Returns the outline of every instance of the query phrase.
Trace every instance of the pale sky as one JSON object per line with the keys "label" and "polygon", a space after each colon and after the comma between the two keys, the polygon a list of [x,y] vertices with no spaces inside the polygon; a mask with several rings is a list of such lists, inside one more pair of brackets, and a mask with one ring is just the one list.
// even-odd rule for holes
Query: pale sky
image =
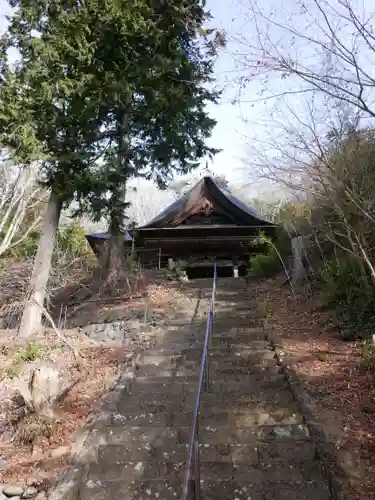
{"label": "pale sky", "polygon": [[[243,176],[240,170],[241,166],[240,158],[245,155],[244,141],[238,132],[243,128],[243,122],[239,115],[240,114],[238,106],[231,105],[229,101],[234,91],[232,87],[225,92],[222,103],[218,106],[209,106],[209,112],[218,122],[210,142],[212,146],[223,149],[223,152],[217,155],[210,166],[210,170],[216,173],[224,174],[228,177],[231,177],[232,181],[243,181]],[[218,28],[222,28],[229,32],[232,28],[232,18],[236,17],[237,9],[233,0],[209,0],[208,7],[212,12],[214,19],[213,24]],[[231,70],[233,66],[229,55],[225,53],[221,53],[218,60],[216,75],[219,82],[224,85],[227,72]],[[0,0],[0,32],[4,30],[6,26],[5,14],[10,11],[7,0]]]}
{"label": "pale sky", "polygon": [[[218,85],[225,88],[221,103],[217,106],[208,106],[209,114],[218,121],[209,144],[222,150],[209,167],[212,172],[225,175],[231,184],[248,185],[248,190],[254,196],[258,196],[266,191],[273,193],[274,187],[265,181],[256,182],[257,176],[254,158],[262,144],[271,140],[290,141],[285,135],[285,123],[298,128],[298,121],[306,110],[306,104],[303,97],[294,96],[285,99],[276,106],[274,101],[256,102],[264,88],[256,78],[246,83],[246,90],[241,93],[240,104],[231,104],[232,100],[238,96],[238,85],[235,81],[241,73],[236,68],[236,62],[232,54],[247,50],[251,43],[256,43],[257,28],[248,6],[257,0],[208,0],[208,8],[213,16],[211,24],[215,28],[224,30],[228,35],[228,46],[220,52],[216,67],[215,75]],[[316,16],[317,12],[314,0],[281,0],[277,3],[273,0],[258,0],[259,5],[280,24],[290,24],[305,33],[318,37],[308,15]],[[281,51],[290,49],[291,55],[302,58],[310,68],[320,64],[324,56],[307,40],[301,40],[295,45],[291,33],[284,33],[273,25],[269,34],[278,41]],[[341,28],[334,15],[334,29],[340,32],[343,40],[357,44],[358,52],[365,69],[369,68],[369,73],[374,74],[375,54],[368,51],[365,44],[359,46],[352,33],[343,31],[351,28]],[[266,85],[270,93],[284,92],[296,82],[298,87],[301,83],[290,78],[284,79],[279,76],[271,75]],[[359,16],[375,15],[373,0],[350,0]],[[0,0],[0,32],[6,27],[4,16],[9,7],[6,0]],[[339,0],[319,0],[319,4],[324,7],[326,13],[330,7],[339,8]],[[325,107],[319,103],[320,121],[324,129],[327,125],[330,116],[325,116]],[[252,70],[246,70],[242,73],[246,75]],[[266,23],[263,32],[267,33]]]}

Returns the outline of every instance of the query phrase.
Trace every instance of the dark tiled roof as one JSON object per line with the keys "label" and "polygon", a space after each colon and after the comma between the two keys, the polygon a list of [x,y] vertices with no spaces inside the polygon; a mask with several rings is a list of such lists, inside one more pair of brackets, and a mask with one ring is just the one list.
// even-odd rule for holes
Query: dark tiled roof
{"label": "dark tiled roof", "polygon": [[254,209],[250,208],[236,197],[219,187],[212,178],[207,176],[203,178],[196,184],[183,196],[174,202],[148,223],[138,229],[165,228],[178,226],[188,217],[193,213],[200,200],[205,197],[215,204],[221,207],[231,217],[234,225],[245,226],[269,226],[274,225],[259,216]]}
{"label": "dark tiled roof", "polygon": [[[100,239],[102,240],[109,239],[110,235],[106,232],[101,232],[103,233],[95,233],[87,234],[86,237],[88,239],[92,238],[95,239]],[[129,232],[125,232],[124,237],[125,241],[132,241],[132,238]]]}

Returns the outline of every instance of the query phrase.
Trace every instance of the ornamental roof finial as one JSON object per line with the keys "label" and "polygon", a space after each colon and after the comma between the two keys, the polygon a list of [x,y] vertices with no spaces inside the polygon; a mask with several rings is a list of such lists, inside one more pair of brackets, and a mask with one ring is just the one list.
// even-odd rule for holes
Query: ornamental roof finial
{"label": "ornamental roof finial", "polygon": [[208,161],[206,161],[206,163],[205,167],[202,172],[202,177],[211,177],[212,175],[210,169],[208,167]]}

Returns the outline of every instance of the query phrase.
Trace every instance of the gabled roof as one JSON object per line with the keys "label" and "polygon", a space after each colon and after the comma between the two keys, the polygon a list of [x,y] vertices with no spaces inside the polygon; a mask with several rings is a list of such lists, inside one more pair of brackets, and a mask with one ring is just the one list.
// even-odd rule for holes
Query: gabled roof
{"label": "gabled roof", "polygon": [[189,217],[200,210],[203,199],[208,199],[214,206],[219,207],[224,211],[233,222],[233,225],[242,226],[274,226],[271,223],[261,218],[256,212],[230,193],[220,188],[211,177],[205,176],[196,184],[183,196],[174,202],[148,223],[137,229],[170,228],[179,226]]}
{"label": "gabled roof", "polygon": [[[99,250],[103,244],[103,242],[110,239],[110,235],[107,231],[106,233],[98,233],[86,234],[85,236],[90,246],[94,253],[94,254],[98,255],[99,254]],[[128,246],[132,240],[132,238],[130,234],[127,230],[124,235],[125,245],[127,242]]]}
{"label": "gabled roof", "polygon": [[[107,232],[103,233],[105,232],[101,233],[94,233],[86,234],[85,237],[89,240],[93,238],[96,239],[102,240],[106,240],[110,238],[110,233]],[[129,232],[127,230],[124,235],[124,240],[127,241],[132,241],[132,238]]]}

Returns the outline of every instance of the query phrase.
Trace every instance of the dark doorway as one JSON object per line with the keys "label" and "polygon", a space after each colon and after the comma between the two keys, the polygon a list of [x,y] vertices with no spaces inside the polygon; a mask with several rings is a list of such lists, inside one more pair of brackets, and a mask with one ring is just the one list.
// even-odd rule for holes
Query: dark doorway
{"label": "dark doorway", "polygon": [[[205,279],[213,277],[213,266],[208,265],[206,266],[192,267],[188,267],[186,270],[189,279]],[[217,268],[217,277],[222,278],[233,277],[233,266],[221,266],[218,263]],[[242,277],[246,276],[247,271],[246,266],[239,266],[239,276]]]}

